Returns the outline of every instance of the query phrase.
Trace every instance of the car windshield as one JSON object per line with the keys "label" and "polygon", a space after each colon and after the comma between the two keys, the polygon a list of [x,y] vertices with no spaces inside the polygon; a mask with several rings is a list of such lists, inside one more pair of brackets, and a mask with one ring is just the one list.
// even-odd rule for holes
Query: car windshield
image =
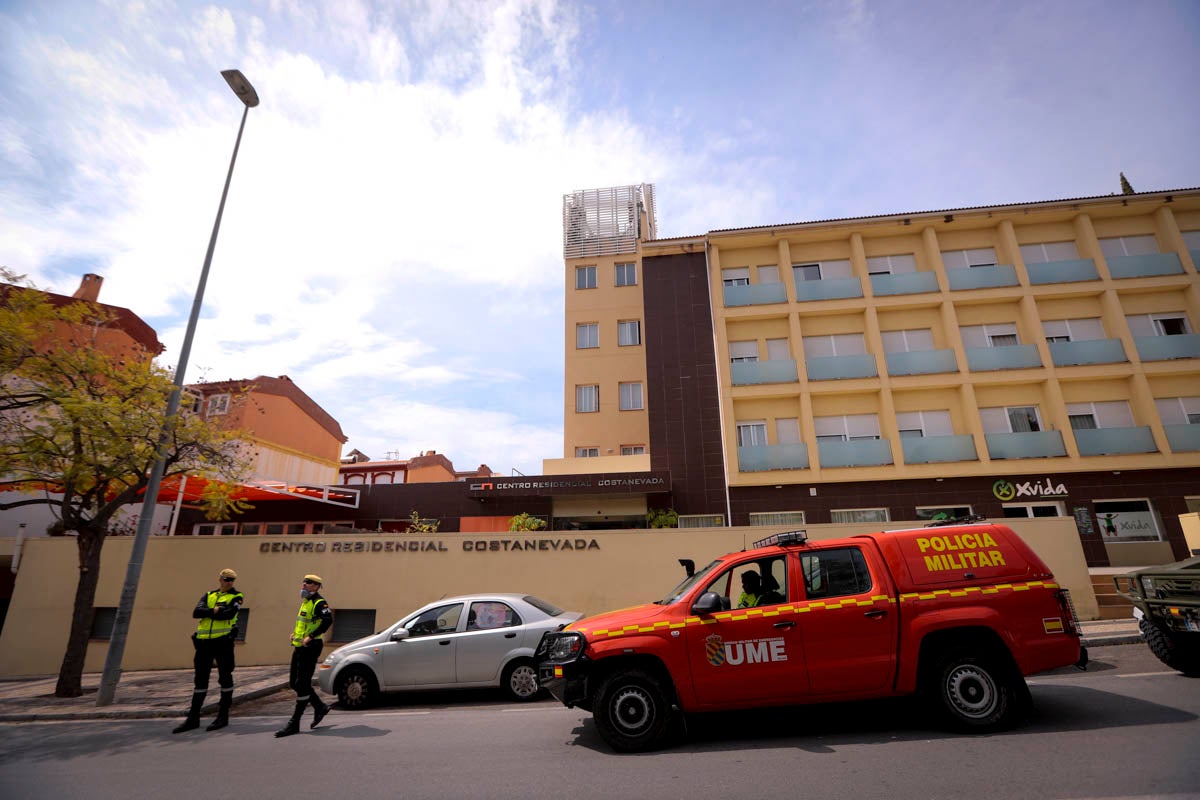
{"label": "car windshield", "polygon": [[555,617],[564,613],[564,610],[540,598],[533,596],[524,596],[523,600],[531,605],[547,614],[548,616]]}
{"label": "car windshield", "polygon": [[695,585],[716,569],[722,563],[718,560],[714,560],[691,576],[687,577],[680,583],[665,597],[660,600],[656,601],[656,604],[663,605],[669,605],[675,603]]}

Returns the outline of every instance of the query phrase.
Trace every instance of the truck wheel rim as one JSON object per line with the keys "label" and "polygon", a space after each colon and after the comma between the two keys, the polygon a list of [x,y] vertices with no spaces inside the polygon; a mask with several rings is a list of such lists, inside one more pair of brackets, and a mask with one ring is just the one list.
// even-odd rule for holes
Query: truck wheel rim
{"label": "truck wheel rim", "polygon": [[611,704],[613,723],[627,734],[637,734],[647,728],[651,723],[654,717],[654,711],[653,702],[644,692],[637,689],[630,688],[622,691],[616,695]]}
{"label": "truck wheel rim", "polygon": [[515,695],[524,698],[533,696],[538,690],[537,674],[535,669],[529,666],[520,666],[515,669],[510,677],[510,686]]}
{"label": "truck wheel rim", "polygon": [[989,673],[972,665],[964,665],[956,668],[947,676],[946,683],[947,696],[958,713],[969,718],[980,718],[988,716],[994,709],[998,695],[996,684]]}

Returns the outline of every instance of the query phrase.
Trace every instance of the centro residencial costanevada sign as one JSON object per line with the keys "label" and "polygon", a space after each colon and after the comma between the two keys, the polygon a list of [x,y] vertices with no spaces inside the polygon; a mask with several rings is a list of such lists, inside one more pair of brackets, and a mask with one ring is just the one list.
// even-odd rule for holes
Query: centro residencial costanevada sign
{"label": "centro residencial costanevada sign", "polygon": [[1035,481],[1014,482],[1008,479],[1001,479],[994,482],[992,486],[992,490],[995,497],[1003,502],[1010,501],[1021,497],[1038,498],[1065,497],[1069,493],[1064,483],[1055,481],[1049,476],[1043,478],[1041,482]]}
{"label": "centro residencial costanevada sign", "polygon": [[[411,539],[413,540],[292,542],[286,541],[264,542],[260,544],[260,553],[330,553],[353,554],[424,553],[450,553],[449,541],[438,539]],[[601,550],[600,545],[595,538],[516,537],[489,539],[465,539],[458,542],[462,552],[568,552]]]}

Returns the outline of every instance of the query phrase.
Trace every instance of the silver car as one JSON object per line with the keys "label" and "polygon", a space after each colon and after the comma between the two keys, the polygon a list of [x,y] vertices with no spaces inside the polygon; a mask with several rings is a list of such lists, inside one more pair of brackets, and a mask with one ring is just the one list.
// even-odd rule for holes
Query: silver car
{"label": "silver car", "polygon": [[516,594],[483,594],[445,598],[426,605],[380,632],[355,641],[332,652],[318,668],[318,682],[323,692],[337,695],[342,706],[351,710],[369,707],[381,692],[500,686],[515,700],[526,701],[535,698],[540,690],[534,653],[544,631],[557,629],[581,618],[582,613],[565,611],[535,596]]}

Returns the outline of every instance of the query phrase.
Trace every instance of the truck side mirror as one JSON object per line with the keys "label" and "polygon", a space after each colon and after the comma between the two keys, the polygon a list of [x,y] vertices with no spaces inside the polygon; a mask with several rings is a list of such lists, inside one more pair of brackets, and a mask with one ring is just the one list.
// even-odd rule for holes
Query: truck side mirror
{"label": "truck side mirror", "polygon": [[691,613],[696,614],[711,614],[719,611],[724,610],[721,596],[714,592],[703,592],[692,607]]}

